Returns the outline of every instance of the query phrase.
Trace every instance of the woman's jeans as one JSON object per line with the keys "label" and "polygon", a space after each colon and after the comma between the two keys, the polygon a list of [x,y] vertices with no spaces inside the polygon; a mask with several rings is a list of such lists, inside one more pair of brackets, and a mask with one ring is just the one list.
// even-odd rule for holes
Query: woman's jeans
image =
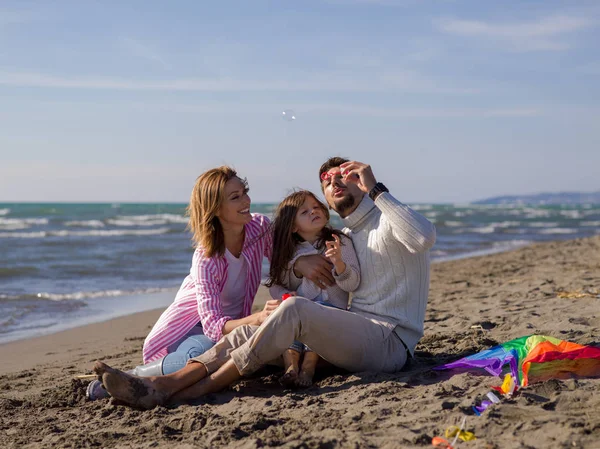
{"label": "woman's jeans", "polygon": [[162,371],[164,375],[173,373],[181,369],[186,366],[187,362],[190,358],[197,357],[213,347],[215,343],[202,333],[201,327],[196,326],[181,340],[168,347],[168,354],[163,358]]}

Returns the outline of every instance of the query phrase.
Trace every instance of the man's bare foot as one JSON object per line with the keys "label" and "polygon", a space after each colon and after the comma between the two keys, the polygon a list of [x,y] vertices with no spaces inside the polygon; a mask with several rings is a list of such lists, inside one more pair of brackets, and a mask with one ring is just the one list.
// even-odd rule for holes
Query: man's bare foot
{"label": "man's bare foot", "polygon": [[113,368],[97,360],[94,366],[94,372],[100,377],[105,388],[115,400],[133,407],[143,409],[150,409],[162,404],[168,399],[168,395],[157,390],[150,379],[137,377]]}
{"label": "man's bare foot", "polygon": [[283,353],[284,366],[286,370],[283,376],[278,380],[282,385],[286,387],[292,387],[296,384],[298,376],[299,369],[299,365],[301,354],[297,351],[292,349],[288,349]]}

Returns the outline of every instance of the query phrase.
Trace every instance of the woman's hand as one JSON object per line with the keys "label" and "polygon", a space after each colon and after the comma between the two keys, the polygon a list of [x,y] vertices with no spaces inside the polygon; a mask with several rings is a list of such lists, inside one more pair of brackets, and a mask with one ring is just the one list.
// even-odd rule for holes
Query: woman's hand
{"label": "woman's hand", "polygon": [[263,310],[255,314],[256,318],[257,325],[261,325],[277,308],[281,304],[281,300],[274,299],[266,301]]}
{"label": "woman's hand", "polygon": [[346,270],[346,265],[342,259],[341,250],[341,242],[339,236],[333,234],[334,241],[327,241],[326,244],[327,249],[325,255],[333,264],[338,275],[342,274]]}
{"label": "woman's hand", "polygon": [[324,256],[315,254],[299,257],[296,261],[293,268],[295,276],[300,278],[304,277],[319,287],[324,288],[334,285],[335,281],[331,273],[332,263]]}

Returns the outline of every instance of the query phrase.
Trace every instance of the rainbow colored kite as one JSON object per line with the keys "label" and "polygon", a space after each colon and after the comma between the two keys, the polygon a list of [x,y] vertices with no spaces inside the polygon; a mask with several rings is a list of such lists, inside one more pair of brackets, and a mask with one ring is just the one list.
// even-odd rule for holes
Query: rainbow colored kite
{"label": "rainbow colored kite", "polygon": [[585,346],[557,339],[553,337],[538,335],[533,335],[515,339],[451,363],[433,368],[435,370],[483,368],[492,375],[499,376],[503,373],[503,369],[507,363],[514,379],[518,379],[521,386],[526,386],[531,383],[553,379],[566,379],[576,377],[600,377],[600,347]]}

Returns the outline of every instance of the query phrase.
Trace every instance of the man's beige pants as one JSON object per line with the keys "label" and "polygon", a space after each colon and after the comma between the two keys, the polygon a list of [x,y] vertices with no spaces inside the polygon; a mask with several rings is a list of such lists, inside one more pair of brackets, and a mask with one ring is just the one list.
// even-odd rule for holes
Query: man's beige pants
{"label": "man's beige pants", "polygon": [[291,344],[295,340],[301,341],[327,361],[336,366],[354,372],[364,371],[393,372],[399,371],[407,361],[407,350],[398,336],[383,325],[374,322],[359,314],[320,305],[301,297],[292,297],[283,302],[260,327],[247,325],[241,326],[226,335],[209,350],[200,356],[190,359],[190,362],[200,362],[205,366],[209,374],[214,372],[231,358],[242,376],[249,375],[264,365],[277,360]]}

